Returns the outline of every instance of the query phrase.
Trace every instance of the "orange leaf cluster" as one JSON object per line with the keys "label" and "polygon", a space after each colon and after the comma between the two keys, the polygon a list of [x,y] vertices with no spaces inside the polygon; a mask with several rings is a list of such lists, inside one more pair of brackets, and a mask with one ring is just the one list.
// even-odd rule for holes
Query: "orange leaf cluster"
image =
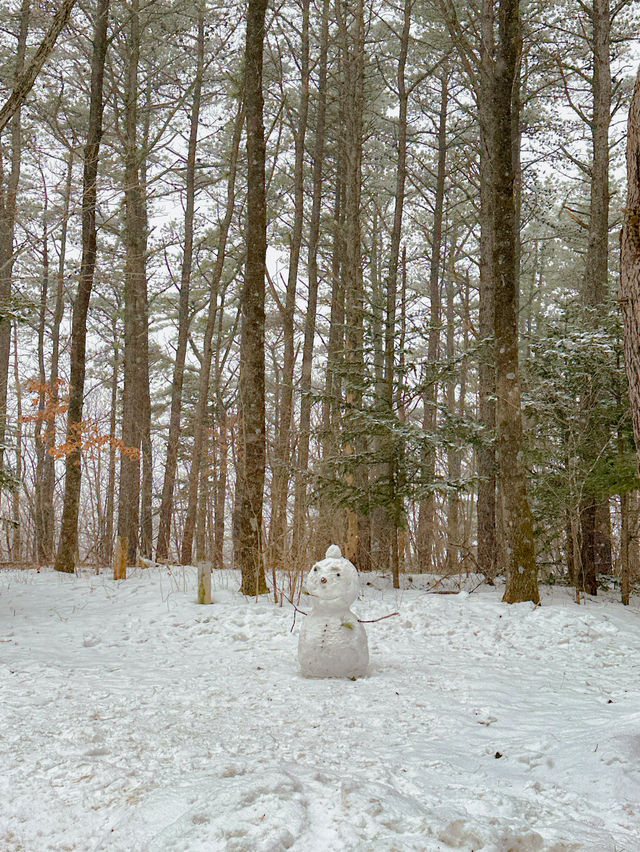
{"label": "orange leaf cluster", "polygon": [[[107,446],[112,447],[123,455],[133,459],[139,457],[140,453],[138,448],[126,446],[121,439],[116,438],[102,432],[98,420],[92,418],[75,424],[64,442],[50,447],[48,452],[58,460],[76,452],[94,454],[99,453]],[[57,379],[57,400],[53,400],[49,383],[31,379],[27,384],[27,391],[34,395],[30,405],[38,410],[34,414],[22,416],[23,423],[43,421],[53,424],[57,415],[65,414],[68,409],[68,384],[62,379]]]}

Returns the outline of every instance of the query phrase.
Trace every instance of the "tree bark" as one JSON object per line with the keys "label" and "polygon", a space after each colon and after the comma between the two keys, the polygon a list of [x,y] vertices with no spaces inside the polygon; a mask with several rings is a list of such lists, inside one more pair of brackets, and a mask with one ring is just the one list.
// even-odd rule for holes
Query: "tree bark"
{"label": "tree bark", "polygon": [[[0,133],[19,111],[21,106],[31,90],[40,71],[53,50],[58,37],[68,22],[72,10],[77,0],[64,0],[55,14],[50,27],[26,69],[20,70],[12,93],[0,110]],[[28,0],[24,0],[23,9],[29,6]]]}
{"label": "tree bark", "polygon": [[[362,279],[361,214],[363,85],[364,69],[364,12],[362,0],[356,0],[339,9],[338,20],[343,56],[343,81],[344,115],[342,138],[345,169],[344,242],[343,274],[345,297],[345,407],[344,426],[347,436],[343,441],[342,452],[346,467],[346,485],[357,491],[365,474],[363,466],[352,459],[367,438],[361,434],[357,416],[362,403],[363,351],[363,283]],[[344,555],[361,569],[367,560],[361,545],[361,523],[359,508],[353,503],[346,509]]]}
{"label": "tree bark", "polygon": [[[7,414],[7,397],[12,328],[10,310],[12,295],[12,278],[14,259],[14,237],[18,186],[20,179],[22,147],[21,115],[20,111],[21,99],[20,98],[4,123],[0,125],[0,133],[11,119],[10,138],[9,172],[6,178],[6,188],[4,170],[4,153],[0,144],[0,469],[4,468],[4,449]],[[20,86],[20,80],[23,73],[30,14],[30,0],[22,0],[15,58],[14,74],[17,79],[16,87]]]}
{"label": "tree bark", "polygon": [[112,322],[112,369],[109,426],[109,438],[110,436],[107,491],[105,510],[105,527],[103,540],[101,544],[101,554],[104,565],[110,565],[113,557],[114,531],[115,501],[116,457],[116,434],[117,414],[118,384],[120,364],[120,349],[117,331],[117,315],[114,314]]}
{"label": "tree bark", "polygon": [[88,136],[84,151],[83,196],[82,203],[82,253],[78,289],[73,309],[71,339],[71,360],[66,440],[72,448],[65,459],[65,487],[61,533],[55,564],[56,570],[69,573],[74,572],[78,541],[78,520],[81,480],[81,429],[86,362],[86,320],[95,271],[97,240],[96,215],[96,189],[100,143],[102,132],[104,66],[107,46],[107,31],[109,0],[97,0],[91,68],[91,87]]}
{"label": "tree bark", "polygon": [[328,30],[329,0],[323,0],[321,37],[319,55],[319,71],[312,173],[313,190],[310,220],[307,268],[308,284],[308,296],[305,320],[300,387],[300,413],[298,433],[298,459],[295,486],[293,530],[293,564],[297,567],[302,565],[306,538],[305,525],[307,506],[307,491],[312,402],[312,371],[318,295],[318,249],[320,233],[323,178],[327,92]]}
{"label": "tree bark", "polygon": [[23,440],[22,419],[22,390],[20,382],[18,360],[18,331],[17,322],[14,321],[13,329],[14,351],[14,376],[16,400],[16,428],[15,441],[16,445],[15,458],[15,478],[17,482],[12,494],[13,530],[11,549],[11,558],[14,563],[19,563],[23,556],[23,538],[20,513],[20,496],[22,487],[23,467],[23,449],[22,444]]}
{"label": "tree bark", "polygon": [[[447,122],[449,95],[448,89],[449,71],[446,65],[441,76],[440,105],[438,132],[438,153],[429,279],[429,290],[430,308],[427,359],[425,370],[426,385],[422,394],[423,412],[423,429],[429,442],[435,434],[437,415],[437,381],[427,379],[429,368],[433,369],[439,357],[440,337],[440,276],[447,149]],[[435,534],[435,494],[431,492],[420,501],[417,540],[418,572],[425,572],[431,569]],[[431,446],[423,452],[421,463],[423,485],[429,487],[435,480],[435,448]]]}
{"label": "tree bark", "polygon": [[[460,553],[460,499],[457,491],[450,489],[447,498],[447,535],[445,569],[447,574],[457,573],[459,569]],[[454,303],[455,259],[457,238],[455,225],[448,252],[449,260],[446,278],[446,356],[451,371],[455,355],[455,307]],[[459,482],[461,475],[461,453],[458,447],[450,446],[447,450],[448,477],[450,485]],[[451,374],[446,383],[446,398],[449,415],[454,419],[457,413],[456,396],[456,378]]]}
{"label": "tree bark", "polygon": [[242,576],[241,592],[251,596],[267,592],[263,561],[262,532],[262,514],[265,468],[265,318],[266,224],[267,220],[265,176],[266,149],[264,128],[262,79],[265,21],[267,0],[248,0],[245,54],[245,92],[248,176],[246,237],[247,249],[245,272],[241,297],[242,325],[240,352],[240,450],[236,472],[237,482],[234,527],[234,558]]}
{"label": "tree bark", "polygon": [[[605,300],[608,292],[609,158],[609,131],[611,118],[612,88],[610,60],[611,40],[610,0],[593,0],[590,10],[592,63],[591,85],[593,104],[590,125],[592,144],[590,175],[590,206],[587,255],[582,285],[582,299],[589,312],[591,325],[597,328],[600,323],[599,309]],[[597,595],[597,576],[599,572],[609,573],[611,569],[611,545],[608,500],[587,495],[581,508],[582,540],[582,570],[583,590]],[[594,375],[589,388],[585,390],[585,415],[592,423],[590,431],[597,435],[599,445],[604,446],[609,436],[593,419],[605,390],[599,375]]]}
{"label": "tree bark", "polygon": [[494,201],[492,189],[491,165],[488,151],[491,97],[493,82],[492,60],[494,49],[494,0],[482,0],[482,38],[480,52],[480,91],[478,95],[478,107],[480,122],[480,200],[481,214],[479,308],[479,333],[482,345],[478,367],[478,418],[485,430],[485,440],[477,452],[478,491],[476,507],[477,521],[477,568],[492,582],[498,570],[497,559],[496,454],[494,435],[496,423],[495,400],[496,383],[495,368],[494,312],[495,299],[493,262],[494,246]]}
{"label": "tree bark", "polygon": [[635,82],[628,118],[626,159],[627,169],[627,197],[621,239],[621,262],[620,297],[624,318],[624,344],[625,366],[629,387],[629,395],[636,449],[638,457],[638,466],[640,471],[640,67]]}
{"label": "tree bark", "polygon": [[284,346],[279,418],[273,464],[272,493],[272,519],[269,538],[270,570],[284,567],[290,560],[287,536],[287,509],[291,463],[291,432],[293,405],[293,386],[295,361],[294,318],[299,263],[304,221],[304,162],[309,100],[309,60],[310,0],[302,0],[302,20],[300,65],[301,71],[299,105],[295,128],[292,128],[294,139],[294,216],[289,249],[289,262],[285,304],[282,315]]}
{"label": "tree bark", "polygon": [[148,335],[146,263],[146,222],[145,191],[140,179],[140,152],[137,139],[138,123],[138,72],[141,37],[141,26],[138,0],[132,0],[129,16],[129,31],[127,39],[127,72],[124,96],[125,115],[124,158],[124,172],[125,222],[124,233],[125,253],[124,312],[124,379],[122,425],[122,443],[118,516],[118,537],[128,540],[128,564],[135,564],[141,544],[145,547],[148,543],[140,538],[140,502],[143,479],[141,475],[141,459],[148,415]]}
{"label": "tree bark", "polygon": [[51,332],[52,346],[49,373],[49,415],[45,421],[44,444],[45,453],[43,457],[40,500],[40,506],[42,525],[41,557],[44,562],[51,563],[55,555],[54,544],[55,522],[54,501],[55,479],[55,461],[53,455],[56,440],[56,415],[59,405],[59,383],[60,331],[64,314],[65,298],[65,275],[67,244],[73,177],[74,153],[72,148],[69,153],[65,189],[63,216],[61,227],[57,275],[56,297]]}
{"label": "tree bark", "polygon": [[519,5],[518,0],[500,0],[498,7],[498,30],[489,132],[492,174],[494,238],[493,267],[495,291],[494,316],[494,330],[496,353],[496,401],[497,453],[507,562],[504,600],[510,603],[528,600],[539,603],[533,535],[533,524],[527,492],[525,471],[522,459],[522,428],[519,378],[517,302],[518,283],[516,263],[516,215],[514,199],[514,160],[512,146],[512,125],[515,120],[513,90],[519,78],[519,55],[521,43]]}
{"label": "tree bark", "polygon": [[[396,181],[394,204],[394,213],[389,252],[389,264],[386,287],[385,356],[384,360],[385,398],[386,413],[390,423],[394,416],[395,384],[396,303],[398,287],[398,274],[405,194],[407,145],[407,116],[409,95],[405,77],[410,35],[413,0],[405,0],[403,11],[403,25],[401,34],[396,75],[398,95],[398,107]],[[387,491],[386,506],[387,523],[390,533],[394,588],[399,588],[398,531],[402,520],[402,502],[396,491],[396,440],[391,433],[387,441],[386,456]]]}
{"label": "tree bark", "polygon": [[184,244],[181,273],[178,320],[178,339],[173,374],[167,453],[163,483],[156,551],[157,562],[166,562],[168,558],[174,489],[181,429],[182,391],[190,320],[189,313],[189,299],[193,252],[195,201],[195,185],[197,142],[205,52],[204,9],[200,5],[198,12],[197,58],[191,111],[189,140],[186,165],[186,192],[184,222]]}
{"label": "tree bark", "polygon": [[198,396],[194,418],[194,438],[189,477],[188,496],[188,503],[182,540],[180,560],[182,564],[190,564],[192,557],[193,541],[197,516],[197,502],[200,462],[202,452],[209,388],[212,354],[213,350],[212,345],[217,313],[217,300],[224,269],[227,240],[235,206],[235,185],[238,156],[244,114],[242,101],[240,101],[236,115],[229,159],[229,172],[227,180],[225,214],[219,230],[219,239],[216,260],[210,284],[209,302],[199,379]]}

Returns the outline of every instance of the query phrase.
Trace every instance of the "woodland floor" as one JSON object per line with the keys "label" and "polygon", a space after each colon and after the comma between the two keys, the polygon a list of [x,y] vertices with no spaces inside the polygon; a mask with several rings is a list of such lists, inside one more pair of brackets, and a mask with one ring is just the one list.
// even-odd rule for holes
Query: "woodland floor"
{"label": "woodland floor", "polygon": [[268,599],[246,600],[237,593],[238,578],[228,571],[214,574],[214,606],[196,605],[194,570],[154,567],[116,583],[106,576],[10,570],[0,572],[0,849],[4,852],[54,850],[229,852],[439,850],[566,850],[640,850],[640,597],[626,609],[608,593],[575,605],[569,589],[542,587],[543,606],[501,604],[501,587],[449,595],[428,594],[421,576],[406,590],[396,593],[385,578],[371,576],[353,610],[367,620],[399,609],[400,616],[367,625],[371,657],[371,675],[358,681],[302,679],[296,664],[297,625],[291,633],[293,609]]}

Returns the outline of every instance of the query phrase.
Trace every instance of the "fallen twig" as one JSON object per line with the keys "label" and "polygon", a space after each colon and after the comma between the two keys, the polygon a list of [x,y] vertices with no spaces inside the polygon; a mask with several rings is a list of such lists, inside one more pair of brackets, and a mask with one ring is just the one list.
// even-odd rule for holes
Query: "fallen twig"
{"label": "fallen twig", "polygon": [[382,616],[378,618],[367,620],[358,618],[358,623],[372,623],[380,621],[401,614],[398,612],[395,612]]}

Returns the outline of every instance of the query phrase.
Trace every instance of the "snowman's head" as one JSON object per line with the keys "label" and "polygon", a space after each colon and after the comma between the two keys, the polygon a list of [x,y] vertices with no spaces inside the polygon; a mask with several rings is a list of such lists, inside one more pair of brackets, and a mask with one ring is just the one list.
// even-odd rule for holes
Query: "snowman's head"
{"label": "snowman's head", "polygon": [[306,587],[308,594],[324,602],[348,607],[358,597],[360,584],[356,569],[350,561],[342,556],[340,549],[337,545],[331,545],[327,550],[325,558],[313,565],[306,579]]}

